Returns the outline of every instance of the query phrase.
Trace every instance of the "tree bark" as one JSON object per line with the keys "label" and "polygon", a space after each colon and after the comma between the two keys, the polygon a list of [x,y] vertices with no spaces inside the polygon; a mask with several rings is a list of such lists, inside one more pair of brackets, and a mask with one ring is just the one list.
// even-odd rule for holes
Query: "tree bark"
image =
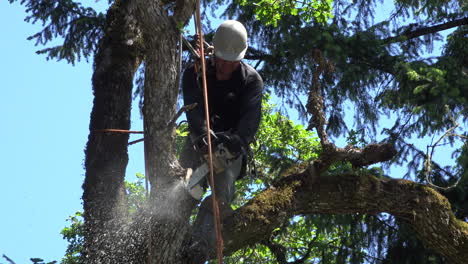
{"label": "tree bark", "polygon": [[225,254],[227,255],[247,245],[252,245],[268,238],[273,230],[278,227],[286,220],[295,215],[306,214],[350,214],[354,213],[373,214],[384,212],[389,213],[407,222],[415,231],[419,237],[426,245],[445,257],[452,263],[465,263],[468,258],[468,224],[462,220],[456,219],[451,210],[450,205],[446,198],[431,188],[408,180],[381,179],[368,175],[343,175],[323,177],[319,178],[312,164],[306,170],[283,178],[271,187],[255,197],[249,203],[235,211],[234,216],[224,222]]}
{"label": "tree bark", "polygon": [[134,29],[134,19],[128,9],[128,1],[116,1],[109,10],[107,16],[107,29],[94,58],[94,70],[92,81],[94,96],[93,108],[91,113],[90,132],[85,152],[85,167],[86,171],[83,189],[84,217],[85,221],[84,248],[82,255],[86,263],[117,263],[118,256],[113,237],[120,225],[119,221],[126,213],[125,189],[124,182],[125,171],[128,160],[127,148],[128,134],[108,133],[100,133],[95,131],[101,129],[130,129],[130,115],[132,95],[133,77],[139,63],[136,45],[137,34]]}
{"label": "tree bark", "polygon": [[145,56],[145,67],[144,116],[146,172],[151,184],[150,209],[150,236],[148,240],[148,261],[152,263],[181,263],[183,257],[181,253],[185,237],[190,228],[188,219],[195,204],[183,187],[182,180],[186,172],[179,164],[175,155],[174,145],[175,129],[172,121],[175,117],[178,93],[179,65],[179,54],[177,50],[180,33],[176,25],[185,25],[194,9],[195,1],[191,1],[177,1],[172,16],[168,14],[167,9],[158,1],[136,1],[136,7],[146,49]]}
{"label": "tree bark", "polygon": [[[185,24],[193,10],[195,1],[176,1],[171,16],[165,3],[144,0],[122,1],[117,0],[109,10],[107,19],[108,27],[95,58],[93,81],[94,99],[85,164],[86,172],[83,197],[85,214],[85,242],[83,254],[85,263],[188,263],[183,255],[184,241],[190,230],[188,218],[195,204],[182,187],[181,178],[185,176],[185,171],[179,164],[174,153],[174,128],[172,123],[178,92],[179,63],[176,48],[178,44],[177,25]],[[225,244],[224,254],[228,255],[238,249],[266,240],[274,229],[288,219],[299,214],[332,213],[362,213],[371,214],[387,212],[407,221],[426,244],[454,263],[463,263],[468,257],[468,224],[455,218],[446,199],[435,191],[422,185],[403,180],[380,179],[367,175],[343,175],[318,178],[321,172],[338,159],[348,161],[358,166],[373,164],[377,156],[385,158],[392,155],[374,155],[380,150],[385,150],[384,146],[373,145],[360,151],[349,149],[328,149],[330,160],[324,159],[281,179],[270,188],[262,192],[244,206],[235,211],[233,216],[225,220],[223,232]],[[148,211],[142,211],[139,218],[129,227],[124,222],[126,215],[124,179],[128,156],[127,152],[128,134],[95,133],[100,129],[129,129],[133,76],[140,62],[138,43],[144,43],[146,68],[144,99],[145,151],[148,178],[152,184]]]}
{"label": "tree bark", "polygon": [[428,27],[423,27],[410,31],[411,30],[406,31],[399,35],[387,38],[382,41],[385,43],[392,43],[404,41],[422,36],[435,33],[441,31],[455,27],[461,26],[464,25],[468,25],[468,17],[465,17],[457,19],[448,22]]}

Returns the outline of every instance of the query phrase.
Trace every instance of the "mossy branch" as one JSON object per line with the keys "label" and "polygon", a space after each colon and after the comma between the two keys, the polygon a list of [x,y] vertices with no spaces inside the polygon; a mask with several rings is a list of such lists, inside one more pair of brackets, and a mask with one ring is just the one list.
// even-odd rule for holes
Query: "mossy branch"
{"label": "mossy branch", "polygon": [[355,213],[374,214],[384,212],[389,213],[407,222],[426,245],[439,253],[452,263],[464,263],[468,257],[468,224],[456,218],[453,214],[447,199],[433,189],[429,187],[406,180],[382,179],[367,175],[342,175],[330,177],[322,177],[319,182],[314,180],[317,176],[312,164],[305,171],[282,178],[277,184],[259,194],[247,204],[235,211],[233,216],[225,220],[224,225],[225,243],[225,254],[227,255],[247,245],[252,245],[267,239],[273,230],[281,225],[284,221],[295,215],[308,214],[351,214]]}

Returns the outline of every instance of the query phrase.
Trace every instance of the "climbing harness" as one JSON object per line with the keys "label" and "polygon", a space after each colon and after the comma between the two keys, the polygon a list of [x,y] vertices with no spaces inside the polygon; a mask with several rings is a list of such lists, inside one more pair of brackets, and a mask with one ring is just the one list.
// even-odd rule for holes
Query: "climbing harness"
{"label": "climbing harness", "polygon": [[[210,175],[209,179],[212,192],[212,199],[213,213],[215,229],[217,244],[217,252],[218,264],[223,264],[223,241],[221,231],[221,225],[219,209],[218,202],[216,197],[214,177],[213,158],[211,137],[211,133],[207,133],[208,156],[209,162]],[[199,43],[201,43],[199,52],[201,65],[202,75],[203,94],[204,102],[205,113],[206,127],[207,131],[211,131],[210,126],[210,118],[209,113],[207,88],[206,73],[206,69],[204,51],[204,38],[201,26],[200,4],[200,0],[197,0],[196,11],[196,16],[195,23],[197,30],[196,30],[199,37]]]}

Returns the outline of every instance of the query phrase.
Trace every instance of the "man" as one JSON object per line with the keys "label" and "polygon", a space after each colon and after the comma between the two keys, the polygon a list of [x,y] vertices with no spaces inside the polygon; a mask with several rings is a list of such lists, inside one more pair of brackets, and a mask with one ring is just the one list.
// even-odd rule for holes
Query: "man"
{"label": "man", "polygon": [[[221,217],[226,217],[229,212],[234,195],[236,179],[240,176],[242,167],[245,162],[245,155],[248,144],[252,142],[259,125],[261,114],[261,106],[263,83],[262,79],[255,69],[241,61],[247,49],[247,33],[245,28],[239,21],[227,20],[218,27],[213,40],[214,50],[214,58],[207,63],[207,82],[209,109],[211,129],[215,136],[223,134],[223,140],[228,149],[234,156],[232,160],[222,173],[214,174],[216,196],[218,200]],[[185,105],[197,103],[197,107],[186,114],[188,122],[191,142],[194,148],[191,153],[196,153],[199,157],[204,155],[207,148],[203,148],[203,139],[206,135],[206,126],[202,87],[201,82],[201,68],[197,73],[192,65],[184,71],[182,82],[183,96]],[[194,263],[204,263],[209,254],[213,252],[216,246],[211,196],[202,201],[192,235],[192,245],[190,249]],[[217,137],[212,137],[215,142]]]}

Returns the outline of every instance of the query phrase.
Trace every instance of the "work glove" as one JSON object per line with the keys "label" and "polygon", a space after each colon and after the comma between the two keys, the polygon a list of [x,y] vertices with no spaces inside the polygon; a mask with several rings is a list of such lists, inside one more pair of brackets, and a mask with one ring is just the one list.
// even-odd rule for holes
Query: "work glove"
{"label": "work glove", "polygon": [[222,136],[218,136],[223,142],[225,146],[233,155],[237,156],[243,153],[244,151],[244,143],[242,139],[241,139],[239,135],[232,133],[223,133]]}
{"label": "work glove", "polygon": [[[193,141],[194,147],[197,153],[198,153],[202,155],[208,154],[208,141],[207,134],[205,133],[198,137]],[[211,138],[213,146],[217,146],[216,145],[215,141],[217,140],[217,137],[215,133],[211,130],[210,129]]]}

